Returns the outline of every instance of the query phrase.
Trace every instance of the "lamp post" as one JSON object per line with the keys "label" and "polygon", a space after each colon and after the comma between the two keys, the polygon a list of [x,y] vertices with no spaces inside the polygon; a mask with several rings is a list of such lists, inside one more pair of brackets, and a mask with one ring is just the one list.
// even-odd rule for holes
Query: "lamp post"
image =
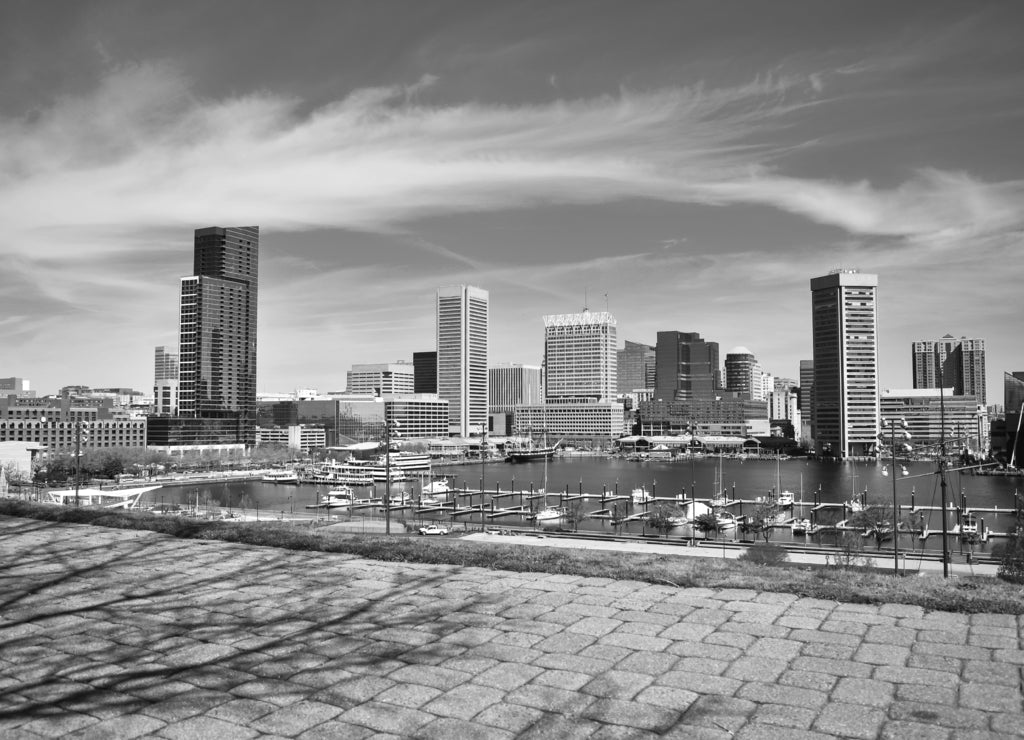
{"label": "lamp post", "polygon": [[385,534],[390,536],[390,497],[391,475],[390,457],[391,447],[391,436],[401,436],[397,431],[393,432],[392,427],[396,428],[400,426],[399,422],[395,421],[388,421],[385,413],[385,490],[383,496],[383,500],[385,516]]}
{"label": "lamp post", "polygon": [[906,429],[906,421],[902,418],[893,418],[888,420],[890,428],[890,440],[892,455],[892,468],[891,472],[893,493],[893,519],[892,524],[894,555],[894,575],[898,577],[899,573],[898,510],[896,483],[897,474],[896,471],[896,445],[895,441],[897,424],[903,430],[903,434],[906,438],[910,436]]}
{"label": "lamp post", "polygon": [[[75,507],[79,509],[80,503],[79,495],[80,485],[81,446],[82,440],[82,427],[83,423],[80,417],[76,422],[75,466]],[[86,435],[86,441],[88,441],[88,435]]]}

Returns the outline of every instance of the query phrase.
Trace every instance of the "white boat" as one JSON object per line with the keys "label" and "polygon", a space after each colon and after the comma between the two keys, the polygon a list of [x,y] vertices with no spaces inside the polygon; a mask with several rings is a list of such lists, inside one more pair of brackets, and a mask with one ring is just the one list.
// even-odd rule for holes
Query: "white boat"
{"label": "white boat", "polygon": [[299,481],[299,477],[296,471],[292,470],[286,471],[272,471],[267,473],[262,476],[262,481],[268,483],[297,484]]}
{"label": "white boat", "polygon": [[690,524],[690,520],[685,516],[672,516],[668,518],[668,522],[671,528],[679,528],[684,527]]}
{"label": "white boat", "polygon": [[737,525],[737,519],[735,515],[729,512],[720,512],[715,515],[718,525],[718,529],[721,531],[725,531],[735,529]]}
{"label": "white boat", "polygon": [[539,511],[535,516],[535,522],[543,528],[556,528],[566,523],[567,519],[567,510],[563,507],[559,507],[547,506]]}
{"label": "white boat", "polygon": [[794,496],[793,492],[786,490],[788,491],[783,491],[779,494],[776,502],[779,507],[791,507],[794,502]]}
{"label": "white boat", "polygon": [[344,486],[343,488],[332,490],[322,496],[319,503],[305,506],[309,509],[325,508],[326,509],[347,508],[351,507],[353,500],[353,490]]}
{"label": "white boat", "polygon": [[805,518],[798,519],[794,519],[791,525],[791,530],[793,535],[807,535],[811,528],[811,523],[809,519]]}
{"label": "white boat", "polygon": [[644,487],[633,488],[631,495],[632,501],[635,504],[642,504],[651,502],[654,498],[648,490]]}
{"label": "white boat", "polygon": [[781,483],[781,469],[780,464],[781,456],[777,454],[777,467],[776,486],[775,490],[777,495],[776,500],[776,505],[783,507],[791,507],[794,502],[794,496],[793,492],[786,490],[782,490]]}
{"label": "white boat", "polygon": [[979,530],[977,519],[973,513],[967,513],[964,516],[959,529],[961,536],[968,537],[978,534]]}
{"label": "white boat", "polygon": [[52,490],[45,493],[47,497],[43,502],[59,505],[99,506],[106,508],[114,508],[135,509],[139,508],[139,500],[143,494],[161,488],[161,485],[117,490],[110,489],[80,488],[77,492],[73,489],[59,490]]}
{"label": "white boat", "polygon": [[860,512],[864,510],[864,506],[861,500],[853,499],[848,501],[844,504],[852,513]]}
{"label": "white boat", "polygon": [[448,494],[452,489],[447,478],[440,478],[423,485],[421,493],[425,496],[435,497]]}

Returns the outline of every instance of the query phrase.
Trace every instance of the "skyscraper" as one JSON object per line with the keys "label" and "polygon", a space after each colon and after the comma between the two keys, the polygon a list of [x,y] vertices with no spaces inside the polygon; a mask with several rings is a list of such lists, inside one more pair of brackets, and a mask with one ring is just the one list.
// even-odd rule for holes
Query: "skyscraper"
{"label": "skyscraper", "polygon": [[854,270],[838,270],[811,280],[814,384],[814,428],[816,451],[826,456],[843,457],[868,455],[875,445],[879,427],[879,393],[878,388],[876,298],[878,275],[860,273]]}
{"label": "skyscraper", "polygon": [[627,394],[640,389],[653,388],[655,379],[656,353],[653,346],[626,340],[623,349],[617,351],[617,391],[621,394]]}
{"label": "skyscraper", "polygon": [[721,385],[718,343],[705,341],[695,332],[662,331],[657,333],[656,358],[656,375],[655,400],[674,401],[713,399],[715,392]]}
{"label": "skyscraper", "polygon": [[980,404],[986,405],[985,362],[985,348],[983,339],[955,338],[948,334],[938,340],[915,341],[912,346],[913,368],[913,385],[915,389],[952,387],[955,395],[974,395]]}
{"label": "skyscraper", "polygon": [[237,418],[247,444],[254,443],[256,392],[256,353],[259,226],[225,228],[213,227],[195,230],[193,275],[181,279],[179,350],[179,414],[184,417],[211,419],[220,418]]}
{"label": "skyscraper", "polygon": [[544,363],[545,372],[544,387],[546,403],[611,401],[615,399],[617,391],[616,320],[610,313],[585,311],[581,313],[543,316],[545,328]]}
{"label": "skyscraper", "polygon": [[476,287],[462,285],[439,287],[436,298],[437,346],[437,394],[449,402],[450,433],[457,436],[468,436],[472,433],[482,433],[487,428],[489,295],[487,291]]}

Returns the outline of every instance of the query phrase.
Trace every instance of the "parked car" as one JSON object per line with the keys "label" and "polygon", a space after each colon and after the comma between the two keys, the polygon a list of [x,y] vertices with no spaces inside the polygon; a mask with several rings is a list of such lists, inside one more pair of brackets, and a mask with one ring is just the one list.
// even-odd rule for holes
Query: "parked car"
{"label": "parked car", "polygon": [[449,530],[436,524],[432,524],[427,526],[419,528],[419,535],[448,535]]}

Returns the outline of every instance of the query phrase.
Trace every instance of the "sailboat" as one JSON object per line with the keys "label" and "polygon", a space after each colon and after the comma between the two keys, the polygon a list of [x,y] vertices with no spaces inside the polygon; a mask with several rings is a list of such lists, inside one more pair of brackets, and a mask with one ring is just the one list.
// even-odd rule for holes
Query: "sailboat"
{"label": "sailboat", "polygon": [[794,502],[794,496],[793,492],[787,490],[783,491],[781,485],[781,479],[780,458],[777,452],[777,466],[776,487],[777,497],[776,501],[777,505],[784,508],[791,507]]}
{"label": "sailboat", "polygon": [[568,512],[565,507],[555,506],[550,506],[546,504],[547,497],[548,457],[544,457],[544,473],[543,486],[539,491],[545,495],[545,506],[534,515],[534,520],[537,525],[544,529],[558,529],[568,521]]}

